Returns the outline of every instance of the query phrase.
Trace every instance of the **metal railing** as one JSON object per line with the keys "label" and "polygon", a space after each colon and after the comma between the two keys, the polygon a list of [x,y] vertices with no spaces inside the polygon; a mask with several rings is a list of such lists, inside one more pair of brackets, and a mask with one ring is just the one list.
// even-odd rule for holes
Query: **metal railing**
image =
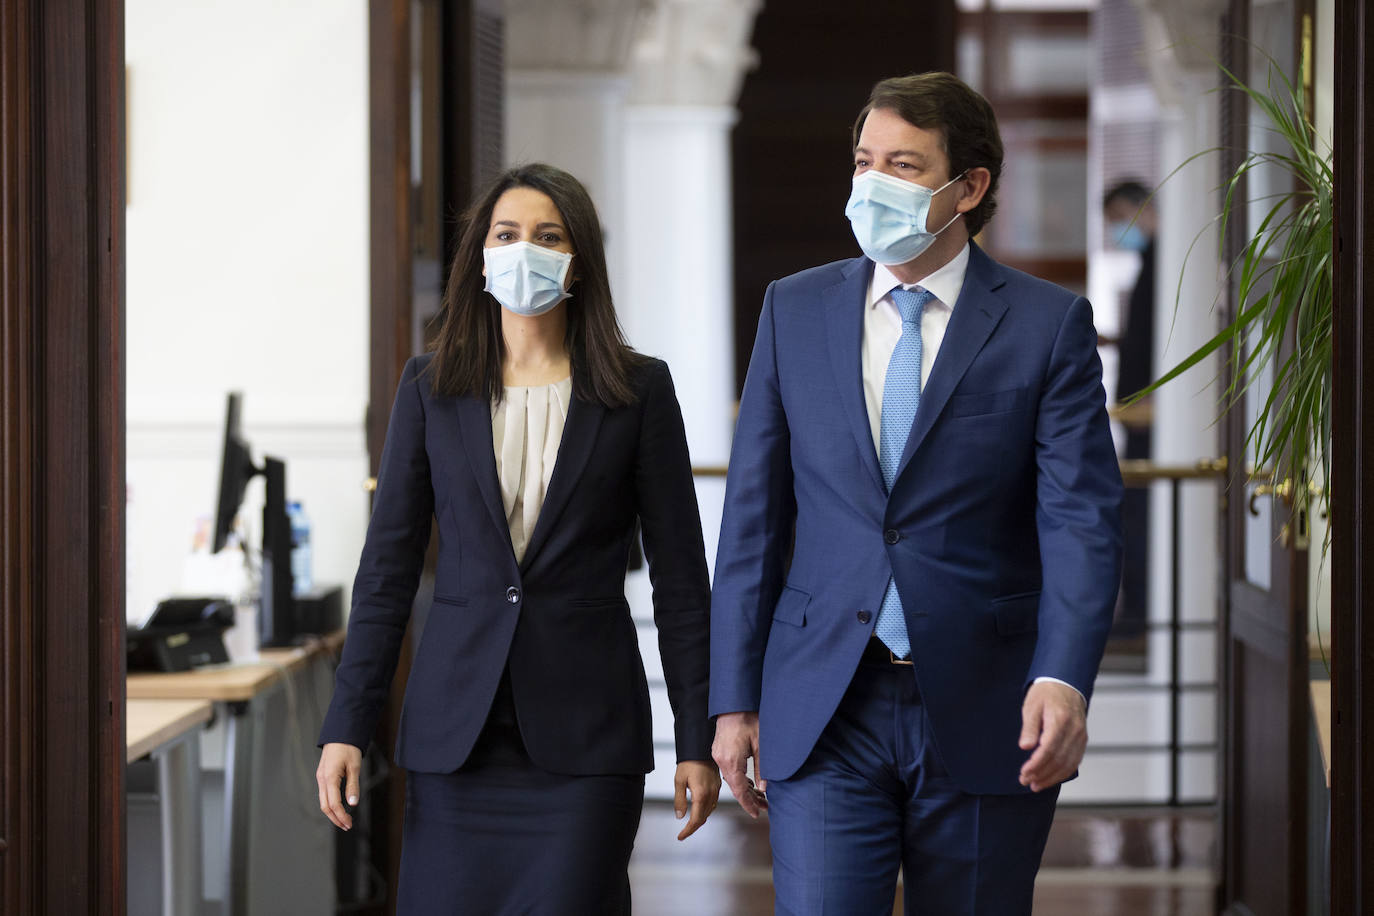
{"label": "metal railing", "polygon": [[[1122,479],[1128,488],[1149,488],[1160,481],[1168,481],[1169,488],[1170,555],[1169,559],[1170,579],[1169,613],[1165,621],[1146,621],[1146,631],[1164,629],[1168,632],[1169,677],[1166,685],[1120,683],[1098,685],[1096,691],[1146,692],[1162,688],[1167,689],[1169,701],[1168,712],[1169,734],[1166,747],[1169,761],[1167,805],[1180,806],[1181,756],[1187,752],[1218,753],[1220,743],[1216,740],[1185,745],[1182,741],[1181,699],[1184,691],[1216,691],[1219,686],[1214,673],[1212,679],[1185,683],[1181,669],[1182,635],[1185,630],[1218,632],[1219,614],[1209,620],[1187,621],[1182,620],[1182,567],[1181,489],[1184,481],[1217,480],[1224,478],[1227,468],[1226,458],[1203,459],[1192,465],[1163,465],[1144,460],[1122,460],[1121,466]],[[1100,751],[1127,752],[1133,749],[1118,745],[1099,748]],[[1158,745],[1144,745],[1134,749],[1146,753],[1160,749]],[[1220,727],[1219,714],[1214,721],[1214,731]],[[1196,803],[1211,804],[1216,799],[1205,799]]]}

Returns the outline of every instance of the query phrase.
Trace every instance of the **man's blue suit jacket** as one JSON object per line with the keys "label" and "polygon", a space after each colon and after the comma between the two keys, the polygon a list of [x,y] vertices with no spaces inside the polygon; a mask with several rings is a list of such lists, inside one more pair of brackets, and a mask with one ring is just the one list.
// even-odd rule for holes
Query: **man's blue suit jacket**
{"label": "man's blue suit jacket", "polygon": [[1058,677],[1090,696],[1112,618],[1119,582],[1121,477],[1109,430],[1090,304],[1068,291],[997,263],[973,244],[965,280],[928,379],[891,494],[884,488],[863,396],[860,352],[864,304],[874,265],[865,258],[836,262],[777,280],[767,291],[742,399],[731,459],[713,592],[710,712],[759,711],[761,775],[785,780],[803,764],[842,698],[873,628],[889,576],[895,576],[911,640],[914,669],[938,751],[961,789],[982,794],[1019,792],[1021,708],[1026,689],[1036,676]]}

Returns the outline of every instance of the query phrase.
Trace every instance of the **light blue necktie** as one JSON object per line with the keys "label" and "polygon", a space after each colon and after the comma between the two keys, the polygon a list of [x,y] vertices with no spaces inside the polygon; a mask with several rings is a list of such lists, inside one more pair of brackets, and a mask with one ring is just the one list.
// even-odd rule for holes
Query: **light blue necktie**
{"label": "light blue necktie", "polygon": [[[903,452],[919,406],[921,390],[922,350],[921,319],[924,307],[935,296],[920,287],[910,290],[898,287],[890,292],[902,318],[902,332],[886,369],[881,412],[879,462],[885,486],[890,492],[898,470]],[[899,658],[906,658],[911,650],[901,602],[894,580],[890,578],[876,622],[875,634]]]}

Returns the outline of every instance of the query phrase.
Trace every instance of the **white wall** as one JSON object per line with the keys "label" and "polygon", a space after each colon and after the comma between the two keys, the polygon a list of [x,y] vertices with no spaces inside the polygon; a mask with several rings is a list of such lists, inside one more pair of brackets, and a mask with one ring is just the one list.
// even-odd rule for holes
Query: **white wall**
{"label": "white wall", "polygon": [[[302,500],[313,521],[316,582],[351,583],[367,520],[367,500],[360,486],[368,471],[363,424],[368,388],[368,162],[366,2],[356,0],[127,0],[126,55],[128,74],[127,350],[129,618],[140,619],[162,598],[178,589],[195,517],[213,514],[226,391],[244,392],[244,428],[259,462],[264,451],[287,460],[288,496]],[[260,528],[261,482],[254,482],[242,516]]]}

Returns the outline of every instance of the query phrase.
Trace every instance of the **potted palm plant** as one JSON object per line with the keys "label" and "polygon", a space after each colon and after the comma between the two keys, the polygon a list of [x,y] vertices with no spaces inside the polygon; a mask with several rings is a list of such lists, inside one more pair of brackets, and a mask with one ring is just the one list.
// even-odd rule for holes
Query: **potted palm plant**
{"label": "potted palm plant", "polygon": [[[1263,476],[1272,475],[1271,491],[1290,500],[1294,513],[1305,509],[1310,487],[1323,517],[1327,513],[1331,409],[1333,266],[1332,154],[1311,120],[1305,96],[1271,59],[1267,84],[1262,90],[1248,85],[1225,67],[1221,68],[1232,88],[1245,94],[1283,142],[1281,151],[1250,151],[1225,182],[1219,234],[1224,246],[1228,227],[1247,211],[1260,213],[1230,270],[1237,287],[1237,307],[1229,324],[1129,401],[1139,400],[1219,350],[1227,347],[1230,370],[1222,399],[1222,411],[1234,408],[1249,391],[1262,392],[1264,400],[1246,434],[1246,457]],[[1283,175],[1287,189],[1258,199],[1243,194],[1247,176],[1263,167]]]}

